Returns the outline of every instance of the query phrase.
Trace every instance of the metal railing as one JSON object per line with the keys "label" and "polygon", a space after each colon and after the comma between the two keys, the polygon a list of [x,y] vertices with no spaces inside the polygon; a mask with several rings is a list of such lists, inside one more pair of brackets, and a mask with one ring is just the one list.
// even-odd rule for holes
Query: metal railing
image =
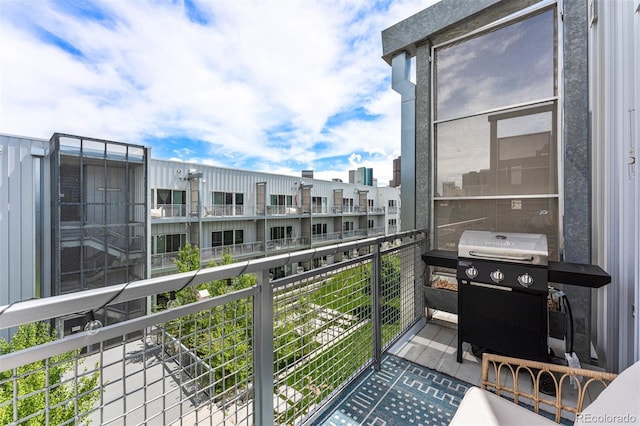
{"label": "metal railing", "polygon": [[308,246],[308,237],[301,236],[299,237],[292,237],[272,240],[268,240],[266,244],[267,252],[272,252],[282,250],[288,250],[294,248],[304,247]]}
{"label": "metal railing", "polygon": [[150,209],[150,215],[151,219],[157,219],[175,217],[186,217],[186,204],[157,204]]}
{"label": "metal railing", "polygon": [[367,235],[367,229],[356,229],[354,230],[344,231],[343,234],[343,238],[346,239],[357,238],[361,238]]}
{"label": "metal railing", "polygon": [[[382,353],[424,314],[423,298],[419,296],[424,275],[420,255],[425,249],[424,233],[415,231],[357,241],[107,287],[99,289],[0,306],[1,329],[22,330],[35,321],[46,323],[71,314],[86,313],[90,325],[91,313],[108,305],[177,291],[178,306],[171,300],[144,316],[70,335],[52,341],[0,355],[0,419],[6,423],[74,424],[90,421],[96,424],[301,424],[308,423],[365,369],[380,365]],[[362,253],[359,257],[269,282],[269,269],[356,250]],[[195,298],[196,290],[206,291],[213,297]]]}
{"label": "metal railing", "polygon": [[267,215],[298,215],[310,212],[309,211],[308,208],[298,207],[294,206],[276,205],[267,205]]}
{"label": "metal railing", "polygon": [[264,243],[259,241],[257,242],[252,242],[214,247],[204,248],[200,250],[201,259],[204,265],[205,263],[211,261],[215,261],[222,260],[226,252],[232,256],[232,257],[237,258],[248,256],[256,255],[264,252]]}
{"label": "metal railing", "polygon": [[375,236],[384,235],[385,233],[385,227],[383,226],[379,227],[373,227],[368,229],[368,236]]}
{"label": "metal railing", "polygon": [[[246,243],[222,246],[204,248],[200,250],[200,256],[202,264],[206,265],[211,261],[215,262],[223,259],[226,252],[229,253],[232,257],[237,258],[262,254],[264,253],[264,242],[253,242],[251,243]],[[160,253],[151,255],[151,270],[172,269],[176,270],[176,262],[179,252]]]}
{"label": "metal railing", "polygon": [[[200,257],[203,265],[207,265],[211,261],[215,262],[223,259],[225,254],[229,254],[234,258],[245,258],[248,256],[255,256],[303,247],[308,247],[308,237],[303,236],[273,240],[269,240],[266,244],[260,241],[204,248],[200,250]],[[160,253],[151,255],[151,270],[168,269],[176,269],[176,261],[179,252]]]}
{"label": "metal railing", "polygon": [[321,243],[325,242],[338,241],[342,239],[342,233],[340,232],[335,232],[331,233],[325,233],[312,235],[312,243]]}
{"label": "metal railing", "polygon": [[257,206],[241,205],[211,205],[209,206],[203,206],[202,214],[202,218],[209,217],[242,216],[255,216],[257,211]]}
{"label": "metal railing", "polygon": [[383,206],[380,207],[368,206],[368,212],[371,213],[384,213],[385,211],[385,207]]}

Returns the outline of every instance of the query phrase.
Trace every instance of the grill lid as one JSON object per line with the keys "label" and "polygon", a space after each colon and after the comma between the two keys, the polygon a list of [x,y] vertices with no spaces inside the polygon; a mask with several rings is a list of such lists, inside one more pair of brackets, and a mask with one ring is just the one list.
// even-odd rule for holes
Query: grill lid
{"label": "grill lid", "polygon": [[484,231],[476,231],[468,230],[463,232],[459,240],[458,253],[458,257],[500,261],[504,262],[525,264],[547,266],[548,262],[548,251],[546,235],[542,234],[516,233],[503,233]]}

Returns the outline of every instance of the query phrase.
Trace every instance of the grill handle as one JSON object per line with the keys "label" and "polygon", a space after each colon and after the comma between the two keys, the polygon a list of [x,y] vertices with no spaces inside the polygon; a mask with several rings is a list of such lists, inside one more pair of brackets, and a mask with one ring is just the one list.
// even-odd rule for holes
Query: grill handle
{"label": "grill handle", "polygon": [[500,260],[513,261],[530,262],[534,260],[534,256],[514,256],[495,254],[489,253],[485,253],[473,251],[469,251],[468,254],[473,257],[483,258],[488,259]]}

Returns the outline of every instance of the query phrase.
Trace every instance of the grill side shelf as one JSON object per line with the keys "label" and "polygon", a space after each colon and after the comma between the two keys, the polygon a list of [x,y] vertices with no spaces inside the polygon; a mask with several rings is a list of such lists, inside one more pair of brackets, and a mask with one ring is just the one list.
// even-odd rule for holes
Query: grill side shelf
{"label": "grill side shelf", "polygon": [[[595,265],[553,261],[548,261],[548,278],[549,282],[592,288],[598,288],[611,283],[611,276],[600,267]],[[438,266],[456,269],[458,259],[457,252],[444,250],[432,250],[423,254],[422,258],[426,265]]]}
{"label": "grill side shelf", "polygon": [[457,260],[458,262],[457,252],[453,251],[441,250],[432,250],[422,254],[422,258],[425,264],[432,266],[437,266],[455,269],[457,268]]}
{"label": "grill side shelf", "polygon": [[548,272],[549,282],[565,284],[591,288],[599,288],[607,284],[611,283],[611,276],[597,265],[585,264],[581,264],[566,262],[549,261],[548,268]]}

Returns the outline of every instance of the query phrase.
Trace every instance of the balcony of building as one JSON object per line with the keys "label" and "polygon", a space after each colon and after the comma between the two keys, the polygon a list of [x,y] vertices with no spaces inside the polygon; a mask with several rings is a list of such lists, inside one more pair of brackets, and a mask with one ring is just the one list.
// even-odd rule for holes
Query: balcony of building
{"label": "balcony of building", "polygon": [[184,204],[154,204],[150,210],[150,215],[151,219],[183,218],[187,216],[187,206]]}
{"label": "balcony of building", "polygon": [[[385,236],[385,227],[372,227],[372,228],[315,234],[310,237],[304,236],[292,237],[262,241],[247,242],[235,244],[228,244],[211,247],[200,248],[200,255],[203,266],[222,262],[226,254],[237,260],[245,260],[259,257],[276,255],[281,253],[294,251],[312,247],[317,247],[366,238]],[[163,252],[151,254],[151,269],[154,276],[166,274],[176,271],[176,261],[180,251]]]}
{"label": "balcony of building", "polygon": [[385,215],[385,207],[378,207],[338,206],[334,207],[322,206],[314,206],[308,207],[302,206],[268,205],[263,209],[255,205],[206,205],[201,207],[201,214],[198,218],[196,207],[192,212],[185,204],[153,204],[149,211],[151,220],[155,223],[164,223],[178,220],[183,221],[194,221],[200,219],[204,221],[220,219],[224,220],[244,218],[278,217],[283,216],[291,217],[300,216],[320,216],[365,215]]}
{"label": "balcony of building", "polygon": [[[96,424],[294,424],[311,423],[357,377],[374,365],[380,365],[383,353],[424,315],[423,300],[420,293],[423,265],[420,257],[426,240],[421,232],[407,233],[334,245],[248,261],[37,300],[30,300],[0,307],[3,329],[15,330],[35,321],[74,331],[51,342],[0,355],[0,386],[7,397],[0,400],[1,417],[15,423],[58,421],[66,410],[76,422],[86,418]],[[112,304],[145,299],[150,310],[146,315],[93,329],[93,317]],[[322,267],[271,281],[270,271],[281,266],[299,264],[354,249],[371,253]],[[65,327],[63,318],[83,318],[88,326]],[[25,383],[47,377],[37,389],[26,390]]]}
{"label": "balcony of building", "polygon": [[[385,234],[385,227],[383,226],[379,227],[375,227],[369,228],[367,232],[369,237],[373,237],[383,235]],[[395,233],[395,230],[392,232]]]}
{"label": "balcony of building", "polygon": [[343,231],[343,239],[346,240],[354,239],[363,238],[367,236],[367,229],[353,229],[355,230],[351,230]]}
{"label": "balcony of building", "polygon": [[383,206],[368,206],[368,213],[371,214],[384,214],[385,212],[385,207]]}
{"label": "balcony of building", "polygon": [[[259,241],[257,242],[252,242],[203,248],[200,249],[200,255],[203,265],[209,265],[211,262],[216,263],[224,259],[225,254],[230,254],[235,260],[257,257],[265,254],[265,244]],[[158,271],[162,270],[169,271],[175,271],[177,267],[175,263],[179,253],[177,250],[173,252],[160,253],[151,255],[151,265],[152,271]]]}
{"label": "balcony of building", "polygon": [[218,205],[211,205],[203,206],[202,211],[202,218],[204,219],[208,218],[223,217],[252,217],[257,216],[257,206],[253,205],[226,205],[220,204]]}
{"label": "balcony of building", "polygon": [[[5,349],[0,357],[0,418],[11,424],[36,424],[90,421],[94,424],[328,425],[335,424],[367,424],[392,420],[397,424],[448,424],[468,389],[481,383],[480,361],[466,344],[462,363],[456,362],[456,316],[437,311],[427,323],[422,289],[426,272],[421,256],[427,246],[424,233],[411,232],[306,250],[43,299],[25,301],[0,307],[2,329],[18,330],[35,323],[53,324],[61,337],[12,352]],[[111,324],[96,324],[94,318],[109,305],[145,299],[149,308],[146,315]],[[273,280],[272,269],[307,262],[348,251],[360,251],[360,256],[310,270]],[[585,394],[585,406],[597,396],[601,388],[592,386]],[[565,399],[578,402],[577,392],[568,388]],[[65,327],[64,318],[82,319],[73,327]],[[566,423],[572,421],[572,413],[564,413]],[[62,330],[72,331],[63,337]]]}
{"label": "balcony of building", "polygon": [[312,244],[327,244],[333,242],[337,242],[342,240],[342,232],[332,232],[330,233],[321,233],[312,235],[311,240]]}

